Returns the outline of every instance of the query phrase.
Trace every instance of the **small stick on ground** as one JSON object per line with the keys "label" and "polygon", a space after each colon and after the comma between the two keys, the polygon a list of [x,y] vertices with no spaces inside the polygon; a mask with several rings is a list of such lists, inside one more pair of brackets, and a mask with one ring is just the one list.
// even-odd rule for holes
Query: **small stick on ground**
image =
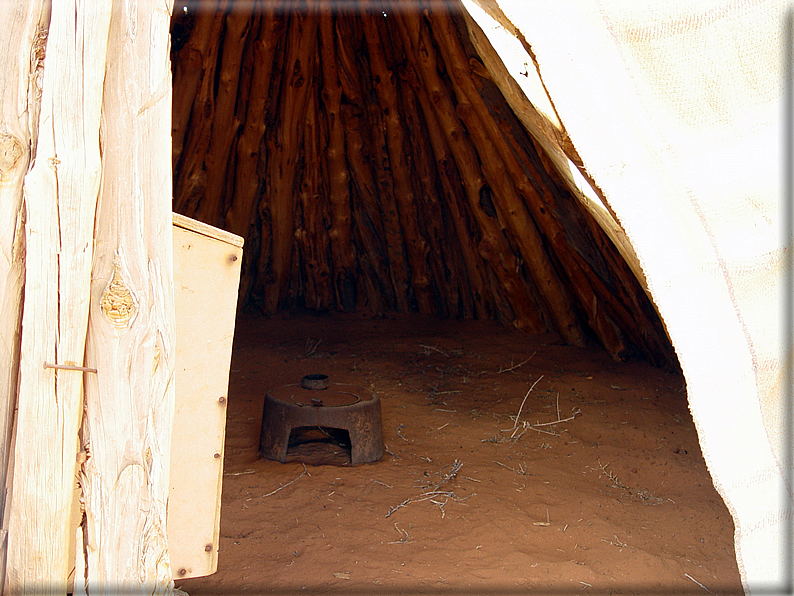
{"label": "small stick on ground", "polygon": [[385,519],[389,517],[398,510],[406,506],[414,499],[408,498],[398,505],[391,508],[389,511],[385,516]]}
{"label": "small stick on ground", "polygon": [[542,374],[530,387],[523,399],[517,414],[514,422],[514,426],[512,430],[515,430],[518,426],[520,415],[526,401],[529,395],[534,388],[543,377]]}
{"label": "small stick on ground", "polygon": [[517,474],[522,475],[529,475],[523,463],[519,464],[519,468],[514,468],[502,463],[495,460],[491,460],[495,463]]}
{"label": "small stick on ground", "polygon": [[411,441],[402,435],[401,430],[407,426],[405,424],[401,424],[396,428],[396,432],[397,436],[407,442],[411,442]]}
{"label": "small stick on ground", "polygon": [[276,493],[290,485],[294,483],[308,473],[307,469],[305,464],[301,464],[303,465],[303,472],[296,478],[286,484],[280,486],[276,489],[262,496],[262,498],[270,496]]}
{"label": "small stick on ground", "polygon": [[441,354],[446,357],[450,356],[444,351],[436,347],[427,345],[420,344],[420,348],[421,347],[425,350],[425,354],[429,356],[430,350],[435,351]]}
{"label": "small stick on ground", "polygon": [[500,368],[497,374],[499,374],[507,372],[511,372],[527,363],[537,354],[536,350],[531,356],[519,364],[513,365],[508,368]]}
{"label": "small stick on ground", "polygon": [[401,457],[394,453],[389,449],[388,445],[384,444],[384,450],[390,455],[396,459],[401,459]]}
{"label": "small stick on ground", "polygon": [[305,346],[305,357],[311,357],[315,354],[317,349],[322,342],[322,339],[307,338]]}
{"label": "small stick on ground", "polygon": [[401,539],[398,541],[392,541],[387,544],[392,544],[411,543],[415,541],[408,541],[409,535],[407,531],[402,529],[398,527],[395,521],[394,527],[401,535]]}
{"label": "small stick on ground", "polygon": [[617,488],[627,490],[628,488],[619,480],[615,474],[610,471],[606,469],[609,464],[603,465],[599,458],[597,458],[598,463],[601,470],[612,482],[614,487]]}
{"label": "small stick on ground", "polygon": [[[572,415],[564,419],[559,419],[554,421],[543,423],[534,423],[536,424],[523,423],[528,427],[532,428],[553,425],[574,420],[581,412],[581,409],[578,408],[573,411]],[[559,411],[558,414],[559,417]]]}
{"label": "small stick on ground", "polygon": [[683,575],[698,585],[702,588],[707,592],[711,594],[712,593],[706,586],[699,582],[689,575],[689,574],[686,573]]}

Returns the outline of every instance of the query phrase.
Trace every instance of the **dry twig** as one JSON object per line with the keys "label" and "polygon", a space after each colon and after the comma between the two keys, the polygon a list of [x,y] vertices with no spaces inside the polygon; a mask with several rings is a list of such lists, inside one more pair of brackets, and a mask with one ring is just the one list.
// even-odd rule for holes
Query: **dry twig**
{"label": "dry twig", "polygon": [[322,339],[307,338],[305,346],[305,357],[311,357],[315,354],[317,349],[322,342]]}
{"label": "dry twig", "polygon": [[706,586],[699,582],[689,575],[689,574],[686,573],[683,575],[698,585],[702,588],[707,592],[711,594],[712,593]]}
{"label": "dry twig", "polygon": [[280,486],[276,489],[262,496],[262,498],[270,496],[276,493],[290,485],[294,483],[308,473],[307,469],[305,464],[301,464],[303,465],[303,472],[296,478],[286,484]]}
{"label": "dry twig", "polygon": [[529,429],[546,434],[550,434],[554,436],[561,436],[557,432],[546,430],[540,427],[551,426],[573,420],[581,413],[581,409],[577,408],[573,410],[571,416],[562,419],[559,406],[559,393],[557,396],[557,420],[549,422],[532,424],[528,422],[523,422],[519,423],[520,416],[528,396],[537,384],[543,378],[542,374],[532,385],[526,393],[517,413],[514,419],[514,426],[509,429],[504,429],[499,432],[512,432],[508,440],[517,440]]}
{"label": "dry twig", "polygon": [[513,366],[511,361],[511,367],[505,368],[500,368],[497,374],[500,374],[506,372],[511,372],[527,363],[537,354],[536,350],[531,356],[522,362]]}
{"label": "dry twig", "polygon": [[444,351],[434,346],[432,346],[420,344],[420,347],[422,347],[426,356],[429,356],[431,351],[435,351],[441,354],[446,357],[450,356]]}

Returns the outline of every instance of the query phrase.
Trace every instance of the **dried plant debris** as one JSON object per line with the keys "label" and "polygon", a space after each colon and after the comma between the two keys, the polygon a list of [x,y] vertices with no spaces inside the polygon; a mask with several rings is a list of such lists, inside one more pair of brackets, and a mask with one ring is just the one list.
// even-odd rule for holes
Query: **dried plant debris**
{"label": "dried plant debris", "polygon": [[440,478],[436,481],[423,487],[421,492],[418,496],[405,499],[404,501],[390,509],[385,516],[387,518],[400,509],[412,502],[430,501],[440,509],[442,520],[446,514],[445,508],[450,500],[460,503],[467,500],[477,493],[470,495],[467,497],[460,497],[453,491],[441,487],[455,479],[463,465],[460,460],[455,460],[450,466],[444,466],[434,475]]}
{"label": "dried plant debris", "polygon": [[625,492],[631,496],[640,500],[644,503],[652,505],[662,505],[663,499],[644,489],[634,489],[629,487],[622,483],[616,475],[611,471],[607,469],[610,464],[602,464],[600,458],[598,460],[599,467],[604,475],[612,482],[611,486]]}

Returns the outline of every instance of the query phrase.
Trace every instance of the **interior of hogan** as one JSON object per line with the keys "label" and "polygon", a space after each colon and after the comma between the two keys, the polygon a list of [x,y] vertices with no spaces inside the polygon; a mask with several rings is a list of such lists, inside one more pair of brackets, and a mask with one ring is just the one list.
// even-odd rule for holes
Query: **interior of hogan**
{"label": "interior of hogan", "polygon": [[[324,2],[231,0],[223,3],[176,0],[172,25],[174,210],[245,238],[239,309],[231,370],[218,573],[176,583],[190,594],[321,592],[354,593],[537,589],[623,593],[741,593],[730,515],[710,481],[687,406],[684,382],[664,327],[625,254],[577,194],[559,161],[514,112],[470,41],[465,14],[455,2]],[[287,464],[261,458],[258,449],[264,393],[316,371],[381,397],[386,454],[379,462],[349,466],[349,441],[332,433],[295,435]]]}
{"label": "interior of hogan", "polygon": [[515,115],[469,41],[461,7],[452,2],[265,2],[227,1],[225,12],[206,8],[211,3],[177,2],[172,26],[174,211],[242,236],[246,241],[240,293],[242,304],[269,315],[286,308],[382,315],[389,312],[416,312],[453,319],[494,319],[530,332],[554,332],[573,345],[599,344],[616,359],[640,357],[662,366],[676,358],[651,302],[615,244],[566,182],[569,177]]}

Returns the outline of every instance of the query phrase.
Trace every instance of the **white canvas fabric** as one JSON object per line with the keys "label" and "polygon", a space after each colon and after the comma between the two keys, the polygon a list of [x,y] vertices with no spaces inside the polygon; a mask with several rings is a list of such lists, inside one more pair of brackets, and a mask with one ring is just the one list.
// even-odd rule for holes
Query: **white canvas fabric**
{"label": "white canvas fabric", "polygon": [[522,47],[505,41],[504,31],[484,14],[501,11],[523,35],[536,55],[539,73],[554,107],[538,98],[532,102],[543,112],[555,111],[583,161],[629,239],[680,360],[686,379],[689,403],[709,471],[734,520],[736,558],[747,594],[783,593],[791,575],[789,553],[794,512],[791,411],[787,412],[792,370],[791,331],[785,309],[790,308],[792,240],[786,226],[785,179],[793,165],[786,165],[785,106],[791,80],[784,63],[785,45],[791,34],[787,3],[774,0],[696,0],[644,2],[633,0],[468,0],[464,2],[503,58],[505,65],[530,98],[544,88],[519,75],[531,61]]}

